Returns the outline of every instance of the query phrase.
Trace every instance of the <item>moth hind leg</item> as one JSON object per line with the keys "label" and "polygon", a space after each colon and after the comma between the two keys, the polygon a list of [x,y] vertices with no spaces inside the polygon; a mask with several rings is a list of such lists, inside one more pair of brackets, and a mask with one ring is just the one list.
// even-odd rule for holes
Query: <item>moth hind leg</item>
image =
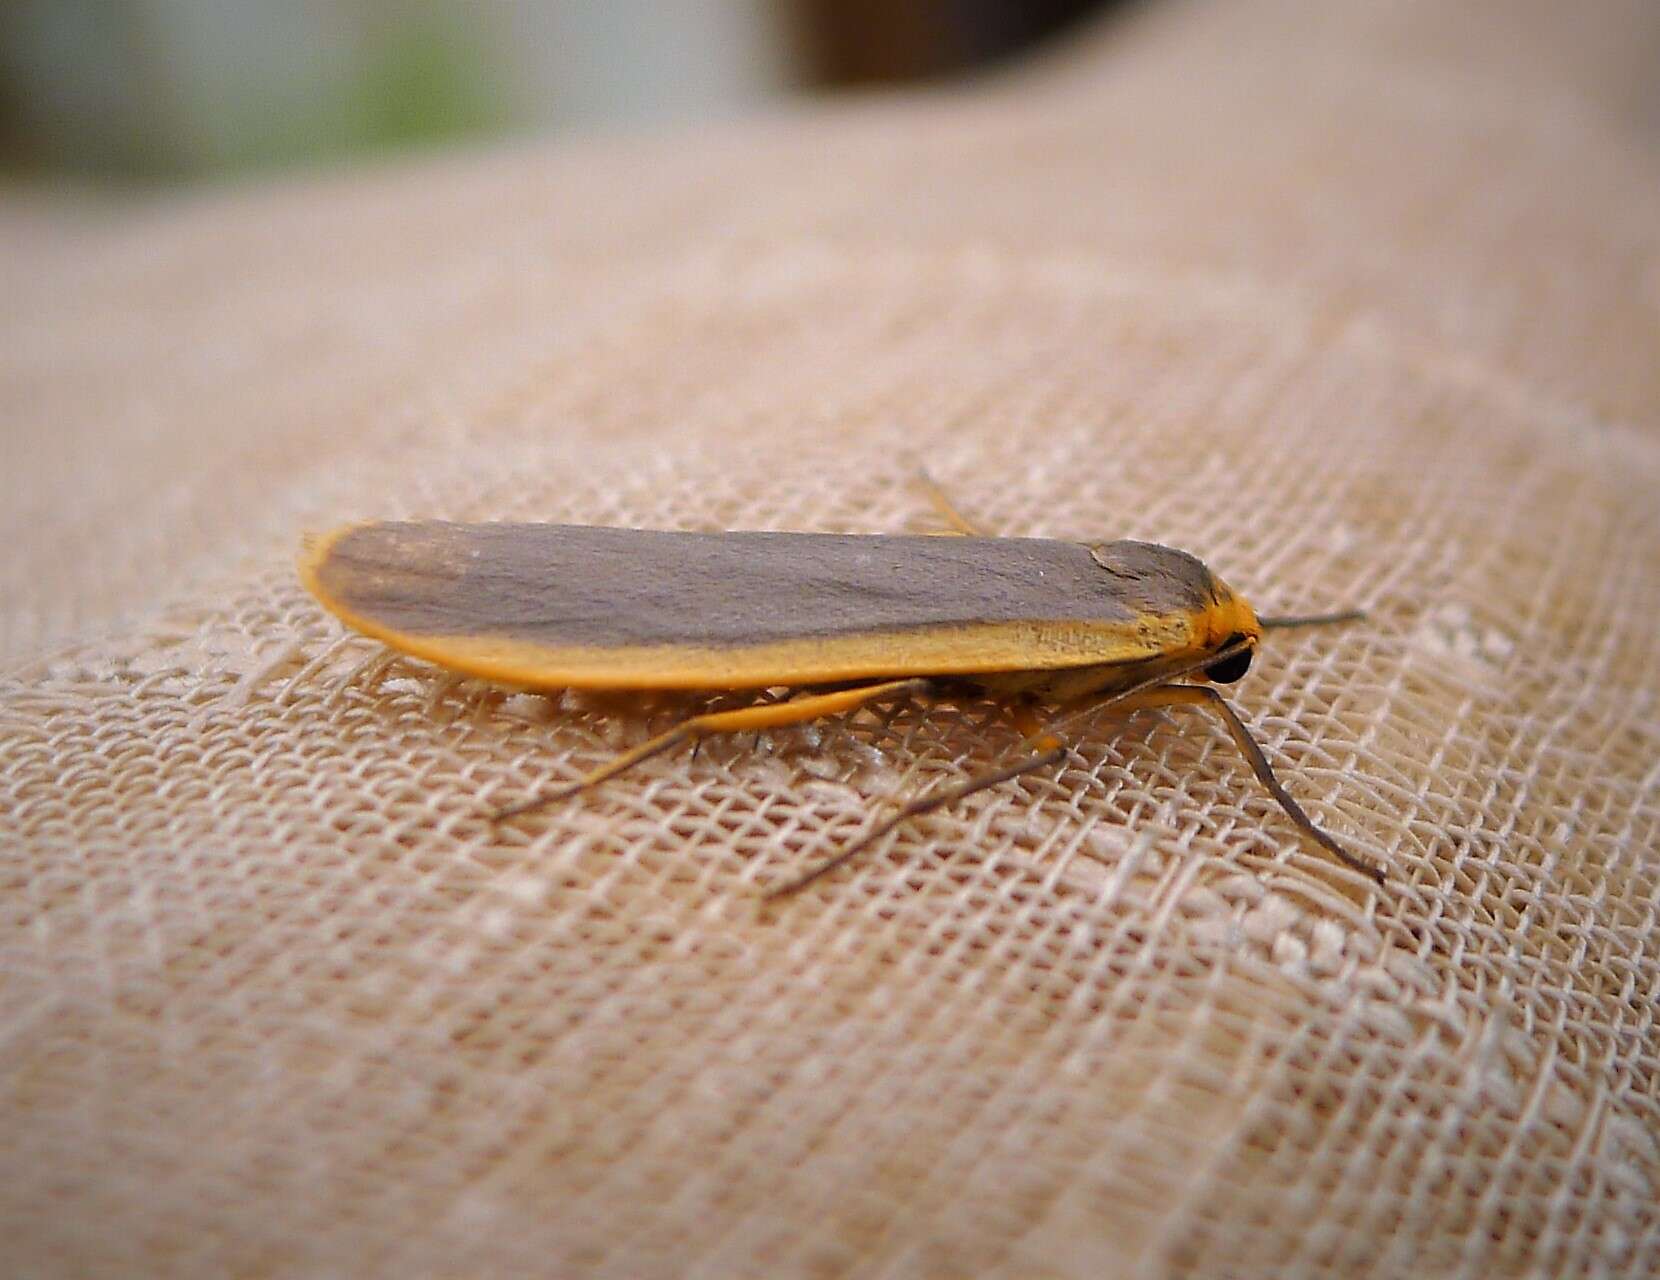
{"label": "moth hind leg", "polygon": [[925,469],[919,468],[916,474],[916,482],[921,487],[940,516],[950,528],[941,532],[940,536],[990,537],[994,535],[980,528],[962,514],[942,488]]}
{"label": "moth hind leg", "polygon": [[688,742],[699,743],[704,737],[763,730],[807,721],[852,710],[878,698],[898,694],[927,692],[932,684],[928,679],[906,679],[867,684],[792,700],[694,716],[639,745],[621,753],[572,782],[495,812],[490,819],[497,822],[524,815],[576,795],[619,775],[637,765]]}
{"label": "moth hind leg", "polygon": [[909,801],[888,817],[827,859],[787,881],[764,891],[763,898],[770,901],[796,893],[860,854],[897,827],[913,818],[939,810],[978,792],[990,789],[1018,777],[1062,762],[1070,749],[1058,743],[1052,747],[1001,768],[977,775],[955,785],[945,787]]}

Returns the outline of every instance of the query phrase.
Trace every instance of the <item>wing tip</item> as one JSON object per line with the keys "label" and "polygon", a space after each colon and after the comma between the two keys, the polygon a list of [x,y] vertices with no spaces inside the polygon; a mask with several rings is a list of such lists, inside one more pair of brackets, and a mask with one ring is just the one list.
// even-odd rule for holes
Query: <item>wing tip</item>
{"label": "wing tip", "polygon": [[322,604],[332,612],[338,613],[338,601],[324,586],[323,577],[334,550],[344,537],[372,522],[357,522],[340,526],[322,533],[309,531],[302,533],[299,552],[296,559],[296,568],[302,585]]}

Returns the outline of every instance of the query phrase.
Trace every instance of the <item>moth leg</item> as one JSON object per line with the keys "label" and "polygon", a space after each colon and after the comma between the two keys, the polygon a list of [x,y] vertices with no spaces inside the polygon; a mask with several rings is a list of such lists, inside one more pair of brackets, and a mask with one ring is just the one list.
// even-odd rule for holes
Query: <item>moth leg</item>
{"label": "moth leg", "polygon": [[855,855],[908,818],[938,809],[974,793],[1063,757],[1062,740],[1049,731],[1046,723],[1028,702],[1016,701],[1003,708],[1004,712],[1024,736],[1023,745],[1043,753],[1029,764],[973,778],[955,788],[904,803],[876,829],[857,839],[853,845],[839,852],[828,862],[791,881],[763,893],[765,898],[785,896],[814,881]]}
{"label": "moth leg", "polygon": [[[1026,736],[1024,746],[1036,748],[1037,753],[1014,763],[907,802],[874,827],[829,858],[794,878],[764,891],[763,899],[771,900],[790,895],[811,884],[867,849],[905,821],[944,808],[980,791],[986,790],[1023,775],[1062,762],[1069,749],[1030,704],[1024,701],[1013,701],[1005,710],[1020,732]],[[1121,690],[1100,700],[1106,702],[1122,702],[1126,696]]]}
{"label": "moth leg", "polygon": [[1217,690],[1202,685],[1174,684],[1139,692],[1116,702],[1124,710],[1148,709],[1176,705],[1208,706],[1220,714],[1231,736],[1258,779],[1285,812],[1300,829],[1348,867],[1382,885],[1386,876],[1382,867],[1349,851],[1317,826],[1278,781],[1264,753],[1236,712]]}
{"label": "moth leg", "polygon": [[689,741],[694,743],[712,735],[764,730],[849,711],[875,699],[896,694],[925,692],[932,683],[926,679],[908,679],[870,684],[788,701],[696,716],[608,761],[575,781],[494,813],[491,821],[500,821],[527,813],[578,794],[620,774],[638,764]]}
{"label": "moth leg", "polygon": [[994,536],[977,527],[960,512],[943,490],[925,469],[918,469],[917,480],[942,518],[950,527],[950,531],[943,531],[941,536],[960,536],[983,537]]}
{"label": "moth leg", "polygon": [[1006,708],[1006,713],[1025,738],[1024,745],[1042,751],[1049,751],[1062,745],[1062,740],[1050,731],[1049,724],[1026,702],[1016,702]]}
{"label": "moth leg", "polygon": [[764,891],[763,898],[770,900],[792,894],[812,883],[857,855],[905,821],[945,807],[977,792],[989,789],[1023,775],[1060,762],[1068,753],[1068,747],[1056,746],[1041,753],[918,798],[907,803],[890,816],[829,858],[797,877]]}

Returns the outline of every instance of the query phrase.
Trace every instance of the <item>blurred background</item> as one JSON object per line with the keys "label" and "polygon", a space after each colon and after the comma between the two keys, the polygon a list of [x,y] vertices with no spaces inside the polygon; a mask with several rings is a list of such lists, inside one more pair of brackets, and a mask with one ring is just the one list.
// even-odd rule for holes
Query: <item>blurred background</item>
{"label": "blurred background", "polygon": [[1132,0],[510,0],[0,0],[0,173],[135,183],[168,183],[320,163],[420,145],[736,114],[768,99],[847,86],[925,81],[997,65],[1064,36],[1068,30]]}

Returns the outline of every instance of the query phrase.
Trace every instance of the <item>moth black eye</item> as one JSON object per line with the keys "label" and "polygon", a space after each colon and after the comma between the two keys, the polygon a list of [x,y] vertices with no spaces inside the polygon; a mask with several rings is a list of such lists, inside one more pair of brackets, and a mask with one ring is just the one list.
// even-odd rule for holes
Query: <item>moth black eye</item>
{"label": "moth black eye", "polygon": [[[1235,683],[1249,671],[1254,651],[1246,649],[1209,666],[1204,671],[1205,676],[1211,681],[1218,683]],[[1222,648],[1228,648],[1245,640],[1246,636],[1234,632],[1224,643]]]}

